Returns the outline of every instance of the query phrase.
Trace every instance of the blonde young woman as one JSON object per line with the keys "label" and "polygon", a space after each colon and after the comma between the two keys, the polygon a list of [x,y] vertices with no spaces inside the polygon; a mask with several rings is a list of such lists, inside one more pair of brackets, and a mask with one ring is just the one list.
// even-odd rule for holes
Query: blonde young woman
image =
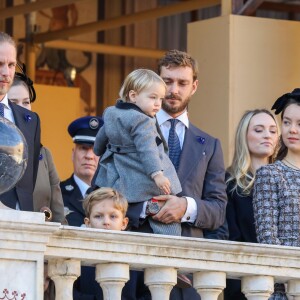
{"label": "blonde young woman", "polygon": [[[264,109],[248,110],[243,115],[238,125],[235,137],[235,147],[233,159],[231,164],[227,171],[226,178],[228,202],[226,216],[229,232],[229,240],[243,242],[248,242],[257,243],[254,221],[253,208],[253,187],[257,169],[274,161],[278,139],[278,128],[274,117],[270,111]],[[237,300],[246,299],[241,290],[240,280],[228,280],[227,287],[224,292],[226,300],[233,299]]]}

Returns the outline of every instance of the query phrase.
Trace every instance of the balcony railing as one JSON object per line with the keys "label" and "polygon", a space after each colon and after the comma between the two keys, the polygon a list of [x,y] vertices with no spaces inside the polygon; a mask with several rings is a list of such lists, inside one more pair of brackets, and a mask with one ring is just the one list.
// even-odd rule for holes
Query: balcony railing
{"label": "balcony railing", "polygon": [[177,273],[193,273],[193,284],[203,300],[216,300],[226,285],[226,278],[240,278],[242,282],[242,289],[248,299],[262,300],[268,299],[273,290],[274,282],[280,282],[287,283],[287,291],[291,299],[300,300],[300,249],[292,247],[285,247],[269,245],[238,243],[233,242],[135,233],[110,231],[63,226],[57,223],[45,223],[43,214],[8,210],[1,210],[0,221],[0,268],[1,272],[0,289],[0,299],[43,300],[43,270],[44,260],[48,260],[48,274],[54,280],[56,288],[56,300],[72,300],[72,284],[80,274],[80,265],[91,265],[96,267],[96,279],[104,290],[109,290],[105,299],[116,300],[121,298],[121,289],[129,278],[129,269],[145,270],[144,282],[149,286],[153,300],[160,300],[169,299],[169,294],[177,279]]}

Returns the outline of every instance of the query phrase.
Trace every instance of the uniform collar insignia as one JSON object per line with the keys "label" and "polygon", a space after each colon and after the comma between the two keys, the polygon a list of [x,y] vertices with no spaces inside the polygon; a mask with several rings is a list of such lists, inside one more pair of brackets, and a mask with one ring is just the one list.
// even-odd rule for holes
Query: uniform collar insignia
{"label": "uniform collar insignia", "polygon": [[64,215],[65,217],[69,214],[75,211],[70,210],[68,207],[64,207]]}
{"label": "uniform collar insignia", "polygon": [[72,191],[74,188],[74,186],[72,185],[69,185],[65,186],[65,189],[68,191]]}

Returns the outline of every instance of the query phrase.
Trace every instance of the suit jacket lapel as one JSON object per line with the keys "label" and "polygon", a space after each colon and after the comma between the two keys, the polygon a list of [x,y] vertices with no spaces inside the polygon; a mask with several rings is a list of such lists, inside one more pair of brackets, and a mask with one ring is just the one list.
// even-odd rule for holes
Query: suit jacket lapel
{"label": "suit jacket lapel", "polygon": [[196,128],[191,123],[189,129],[186,130],[185,135],[180,161],[178,172],[178,176],[182,186],[183,186],[188,177],[189,179],[189,175],[197,165],[202,160],[205,155],[206,144],[202,143],[198,140],[200,136],[201,132]]}
{"label": "suit jacket lapel", "polygon": [[161,139],[163,143],[164,149],[167,153],[168,149],[168,145],[162,133],[159,125],[157,119],[156,120],[156,126],[158,134],[159,134]]}
{"label": "suit jacket lapel", "polygon": [[31,133],[33,129],[31,125],[30,127],[30,122],[26,121],[26,117],[30,117],[31,113],[29,110],[27,116],[23,114],[23,113],[19,111],[19,107],[18,106],[13,104],[10,101],[10,106],[12,110],[15,122],[15,124],[21,131],[26,139],[28,145],[33,145],[33,141],[34,135]]}

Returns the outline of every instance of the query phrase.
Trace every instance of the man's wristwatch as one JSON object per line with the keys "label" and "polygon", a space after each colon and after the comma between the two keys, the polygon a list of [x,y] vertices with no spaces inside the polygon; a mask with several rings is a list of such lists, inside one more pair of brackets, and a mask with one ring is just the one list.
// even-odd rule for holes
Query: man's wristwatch
{"label": "man's wristwatch", "polygon": [[160,208],[158,204],[158,200],[154,199],[150,199],[152,200],[148,200],[147,203],[146,208],[146,212],[145,212],[147,216],[152,216],[156,214],[160,211]]}

